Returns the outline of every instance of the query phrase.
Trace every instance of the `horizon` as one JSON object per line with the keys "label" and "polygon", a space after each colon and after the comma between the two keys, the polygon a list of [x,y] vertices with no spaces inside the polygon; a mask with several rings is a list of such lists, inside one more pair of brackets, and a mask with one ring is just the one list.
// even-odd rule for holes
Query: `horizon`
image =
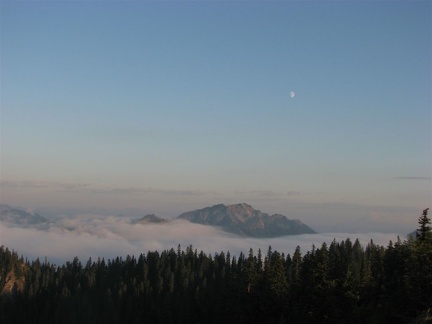
{"label": "horizon", "polygon": [[225,1],[188,2],[116,1],[80,2],[24,2],[0,1],[1,129],[0,203],[41,211],[50,217],[71,216],[94,213],[94,218],[124,214],[127,218],[141,213],[173,218],[181,213],[222,203],[227,205],[244,202],[267,214],[281,214],[325,231],[407,233],[415,229],[422,210],[431,206],[432,176],[432,5],[430,1],[367,2]]}
{"label": "horizon", "polygon": [[[96,219],[105,219],[109,220],[114,217],[132,222],[139,220],[144,217],[150,215],[154,215],[160,218],[168,220],[175,220],[184,213],[188,213],[215,207],[221,205],[228,207],[236,205],[245,205],[270,216],[278,215],[282,215],[291,220],[298,220],[311,228],[318,234],[334,233],[363,234],[370,233],[395,234],[404,237],[411,233],[415,227],[417,217],[411,217],[406,219],[409,221],[394,224],[377,212],[371,214],[377,217],[371,217],[368,213],[357,219],[343,219],[340,214],[336,213],[331,209],[333,214],[331,216],[323,213],[326,217],[317,222],[316,218],[307,216],[300,218],[279,213],[270,213],[265,210],[258,209],[247,203],[244,202],[240,203],[229,204],[219,203],[214,205],[204,206],[190,210],[184,210],[173,215],[162,215],[135,208],[112,210],[107,210],[99,208],[81,209],[65,209],[49,208],[36,210],[19,206],[14,206],[1,203],[0,206],[2,210],[15,209],[27,212],[33,215],[39,215],[45,218],[50,222],[54,222],[83,217],[93,217]],[[354,206],[347,206],[342,211],[351,210]],[[7,227],[18,225],[3,223]]]}
{"label": "horizon", "polygon": [[99,258],[112,259],[119,257],[134,256],[153,251],[161,251],[176,249],[180,246],[183,250],[191,246],[198,251],[211,255],[228,252],[233,256],[238,257],[242,252],[245,256],[250,250],[265,252],[270,245],[274,251],[292,255],[297,246],[305,253],[325,243],[329,246],[333,241],[341,242],[347,239],[354,243],[358,239],[363,248],[372,242],[377,245],[385,247],[391,242],[404,241],[408,238],[406,234],[387,232],[388,233],[372,232],[365,233],[321,232],[306,234],[286,235],[274,237],[263,237],[243,236],[228,232],[217,226],[206,225],[195,223],[182,219],[174,219],[165,223],[138,223],[136,218],[124,216],[107,216],[90,214],[59,217],[46,223],[18,224],[0,221],[1,227],[0,246],[4,246],[31,260],[46,258],[51,263],[59,265],[78,257],[82,262],[90,259],[95,260]]}

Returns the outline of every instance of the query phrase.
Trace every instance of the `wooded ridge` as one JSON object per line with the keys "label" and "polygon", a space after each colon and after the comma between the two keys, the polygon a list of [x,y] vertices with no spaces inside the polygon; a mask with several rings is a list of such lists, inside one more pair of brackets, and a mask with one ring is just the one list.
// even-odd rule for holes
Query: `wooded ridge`
{"label": "wooded ridge", "polygon": [[290,255],[273,251],[270,246],[264,256],[260,250],[255,254],[252,248],[247,255],[231,256],[228,251],[208,255],[190,247],[158,251],[122,258],[89,260],[84,264],[77,258],[58,266],[39,260],[29,261],[4,246],[0,247],[0,323],[314,323],[318,322],[337,323],[424,323],[431,320],[430,308],[432,303],[432,239],[430,223],[426,210],[420,219],[416,237],[403,241],[389,242],[387,247],[376,245],[372,241],[364,248],[357,239],[353,242],[349,239],[315,247],[303,254],[299,247]]}

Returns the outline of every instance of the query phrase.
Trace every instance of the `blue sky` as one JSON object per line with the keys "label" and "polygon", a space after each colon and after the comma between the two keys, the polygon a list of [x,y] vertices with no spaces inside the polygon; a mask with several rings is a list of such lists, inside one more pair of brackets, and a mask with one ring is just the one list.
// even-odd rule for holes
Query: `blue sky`
{"label": "blue sky", "polygon": [[307,2],[293,1],[207,1],[203,2],[101,1],[58,2],[46,1],[1,1],[1,201],[6,203],[35,208],[101,208],[109,210],[132,208],[173,216],[185,211],[218,203],[246,202],[265,212],[285,214],[292,218],[305,217],[309,223],[333,221],[335,216],[356,219],[365,218],[398,223],[410,216],[415,227],[418,215],[431,203],[431,56],[432,4],[428,1]]}

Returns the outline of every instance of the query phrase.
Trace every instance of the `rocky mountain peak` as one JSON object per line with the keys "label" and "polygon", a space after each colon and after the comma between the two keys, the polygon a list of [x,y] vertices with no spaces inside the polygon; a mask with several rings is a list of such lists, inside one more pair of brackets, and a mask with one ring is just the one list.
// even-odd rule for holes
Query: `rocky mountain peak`
{"label": "rocky mountain peak", "polygon": [[2,204],[0,207],[0,221],[15,225],[28,226],[35,226],[43,224],[48,224],[51,222],[42,216],[34,212],[27,211],[17,208],[12,207],[8,205]]}
{"label": "rocky mountain peak", "polygon": [[227,212],[232,215],[237,217],[239,220],[244,221],[248,218],[256,216],[255,215],[256,210],[253,209],[253,207],[247,204],[243,203],[240,204],[236,204],[227,206]]}
{"label": "rocky mountain peak", "polygon": [[169,221],[165,219],[157,216],[154,214],[148,214],[150,215],[145,215],[145,216],[135,221],[135,223],[145,224],[146,223],[165,223]]}
{"label": "rocky mountain peak", "polygon": [[245,203],[240,203],[227,206],[220,204],[184,213],[178,216],[179,219],[185,219],[198,224],[217,226],[228,232],[244,236],[259,237],[274,237],[286,235],[309,233],[315,233],[311,228],[299,221],[289,220],[286,216],[277,214],[272,216],[255,209],[251,206]]}

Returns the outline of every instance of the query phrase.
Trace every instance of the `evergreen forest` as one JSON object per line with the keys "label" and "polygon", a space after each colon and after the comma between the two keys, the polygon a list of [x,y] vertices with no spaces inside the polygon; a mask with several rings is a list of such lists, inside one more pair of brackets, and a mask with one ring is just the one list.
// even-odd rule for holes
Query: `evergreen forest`
{"label": "evergreen forest", "polygon": [[386,247],[377,245],[372,241],[363,247],[358,240],[347,239],[340,242],[325,243],[304,253],[298,247],[291,255],[273,251],[270,246],[266,252],[250,250],[247,254],[231,256],[229,252],[220,252],[212,255],[199,252],[191,246],[184,249],[180,246],[164,251],[150,251],[145,254],[107,259],[88,260],[83,263],[77,258],[58,266],[37,259],[30,261],[4,246],[0,247],[0,323],[105,323],[343,323],[432,323],[432,234],[426,208],[419,220],[419,227],[414,237],[389,243]]}

